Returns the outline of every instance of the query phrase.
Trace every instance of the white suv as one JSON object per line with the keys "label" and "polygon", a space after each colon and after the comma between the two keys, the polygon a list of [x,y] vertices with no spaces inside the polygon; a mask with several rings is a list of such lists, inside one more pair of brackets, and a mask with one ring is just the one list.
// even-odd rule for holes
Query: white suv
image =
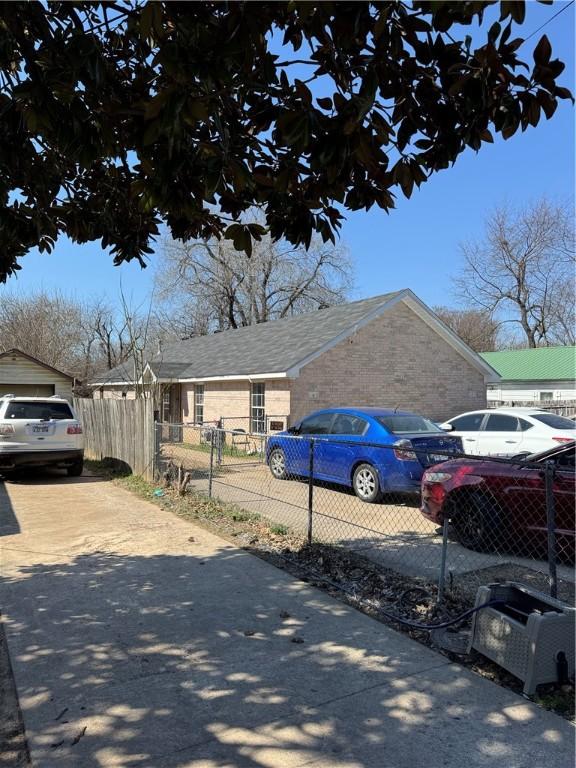
{"label": "white suv", "polygon": [[64,399],[55,396],[47,398],[29,397],[20,397],[10,394],[0,396],[0,474],[10,473],[22,467],[37,466],[54,466],[66,468],[68,476],[78,476],[82,473],[84,452],[82,428],[69,403]]}

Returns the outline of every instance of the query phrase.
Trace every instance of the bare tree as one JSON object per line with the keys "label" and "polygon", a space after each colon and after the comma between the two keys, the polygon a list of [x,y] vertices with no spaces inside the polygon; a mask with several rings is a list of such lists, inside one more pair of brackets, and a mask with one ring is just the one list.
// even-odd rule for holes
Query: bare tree
{"label": "bare tree", "polygon": [[500,322],[520,326],[527,347],[574,343],[574,216],[573,205],[552,203],[545,198],[521,209],[513,209],[508,206],[497,208],[488,218],[483,239],[461,245],[465,266],[456,282],[459,295],[468,304],[494,314]]}
{"label": "bare tree", "polygon": [[135,393],[137,398],[152,398],[157,399],[161,388],[156,387],[151,381],[146,381],[144,376],[147,360],[155,356],[157,361],[161,343],[162,333],[156,316],[153,311],[152,298],[147,302],[147,307],[142,304],[135,309],[127,299],[121,286],[120,291],[120,316],[122,320],[127,342],[125,349],[124,361],[131,366],[135,385]]}
{"label": "bare tree", "polygon": [[494,351],[499,347],[498,335],[499,325],[490,312],[483,310],[465,309],[461,310],[444,307],[434,307],[434,311],[447,326],[452,330],[469,346],[477,352]]}
{"label": "bare tree", "polygon": [[49,293],[43,289],[24,296],[15,292],[3,291],[0,302],[0,349],[17,348],[34,357],[58,369],[73,375],[78,375],[78,365],[82,357],[81,326],[82,311],[80,305],[70,298],[59,292]]}
{"label": "bare tree", "polygon": [[83,382],[88,382],[96,375],[112,368],[136,355],[141,362],[149,354],[156,351],[157,328],[150,307],[145,311],[131,308],[122,294],[119,308],[114,308],[109,301],[99,298],[83,301],[59,292],[42,290],[25,295],[3,290],[0,302],[0,350],[16,348],[58,369],[68,373]]}
{"label": "bare tree", "polygon": [[308,250],[274,242],[265,235],[255,246],[250,257],[235,248],[229,240],[201,241],[185,244],[169,241],[165,245],[157,277],[157,285],[164,327],[181,336],[190,336],[260,323],[344,302],[351,288],[351,263],[345,248],[315,241]]}

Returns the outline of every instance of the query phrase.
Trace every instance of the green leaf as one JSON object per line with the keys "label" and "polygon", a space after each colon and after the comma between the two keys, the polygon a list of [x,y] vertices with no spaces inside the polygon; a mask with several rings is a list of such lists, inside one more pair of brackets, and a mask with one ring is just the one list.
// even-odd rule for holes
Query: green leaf
{"label": "green leaf", "polygon": [[574,103],[574,97],[572,93],[568,88],[562,87],[554,87],[554,95],[560,98],[565,99],[569,99]]}
{"label": "green leaf", "polygon": [[501,32],[501,26],[498,22],[494,22],[490,29],[488,33],[488,42],[494,45]]}
{"label": "green leaf", "polygon": [[142,141],[144,146],[147,146],[153,143],[159,138],[161,130],[161,122],[158,120],[153,120],[147,127],[144,133]]}
{"label": "green leaf", "polygon": [[525,17],[525,4],[524,0],[502,0],[501,5],[500,21],[505,20],[509,15],[517,24],[522,24]]}
{"label": "green leaf", "polygon": [[550,61],[552,51],[550,42],[546,35],[543,35],[534,50],[533,57],[536,64],[545,65]]}

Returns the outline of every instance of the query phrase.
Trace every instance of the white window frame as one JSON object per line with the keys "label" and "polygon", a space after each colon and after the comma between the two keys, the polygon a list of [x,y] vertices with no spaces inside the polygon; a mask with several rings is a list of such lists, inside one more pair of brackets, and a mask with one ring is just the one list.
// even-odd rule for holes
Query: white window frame
{"label": "white window frame", "polygon": [[204,384],[194,384],[194,423],[201,425],[204,423],[204,403],[205,391]]}
{"label": "white window frame", "polygon": [[261,434],[265,432],[266,428],[265,405],[265,391],[266,387],[264,382],[251,383],[250,406],[250,428],[252,433]]}
{"label": "white window frame", "polygon": [[171,389],[170,385],[166,385],[162,393],[162,401],[161,414],[163,423],[170,423],[171,411]]}

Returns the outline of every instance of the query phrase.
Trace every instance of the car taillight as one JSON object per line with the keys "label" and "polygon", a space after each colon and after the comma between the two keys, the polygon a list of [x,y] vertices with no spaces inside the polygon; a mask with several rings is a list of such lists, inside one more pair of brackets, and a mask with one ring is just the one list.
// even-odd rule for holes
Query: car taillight
{"label": "car taillight", "polygon": [[77,435],[83,433],[82,427],[79,425],[76,425],[72,426],[68,426],[67,430],[67,434]]}
{"label": "car taillight", "polygon": [[572,442],[573,438],[554,436],[556,437],[552,437],[552,440],[559,443],[567,443]]}
{"label": "car taillight", "polygon": [[394,454],[397,459],[402,460],[416,460],[416,454],[413,450],[409,450],[412,448],[412,444],[410,440],[406,439],[402,439],[394,443]]}
{"label": "car taillight", "polygon": [[13,426],[11,425],[0,425],[0,435],[9,435],[14,434],[15,431]]}

